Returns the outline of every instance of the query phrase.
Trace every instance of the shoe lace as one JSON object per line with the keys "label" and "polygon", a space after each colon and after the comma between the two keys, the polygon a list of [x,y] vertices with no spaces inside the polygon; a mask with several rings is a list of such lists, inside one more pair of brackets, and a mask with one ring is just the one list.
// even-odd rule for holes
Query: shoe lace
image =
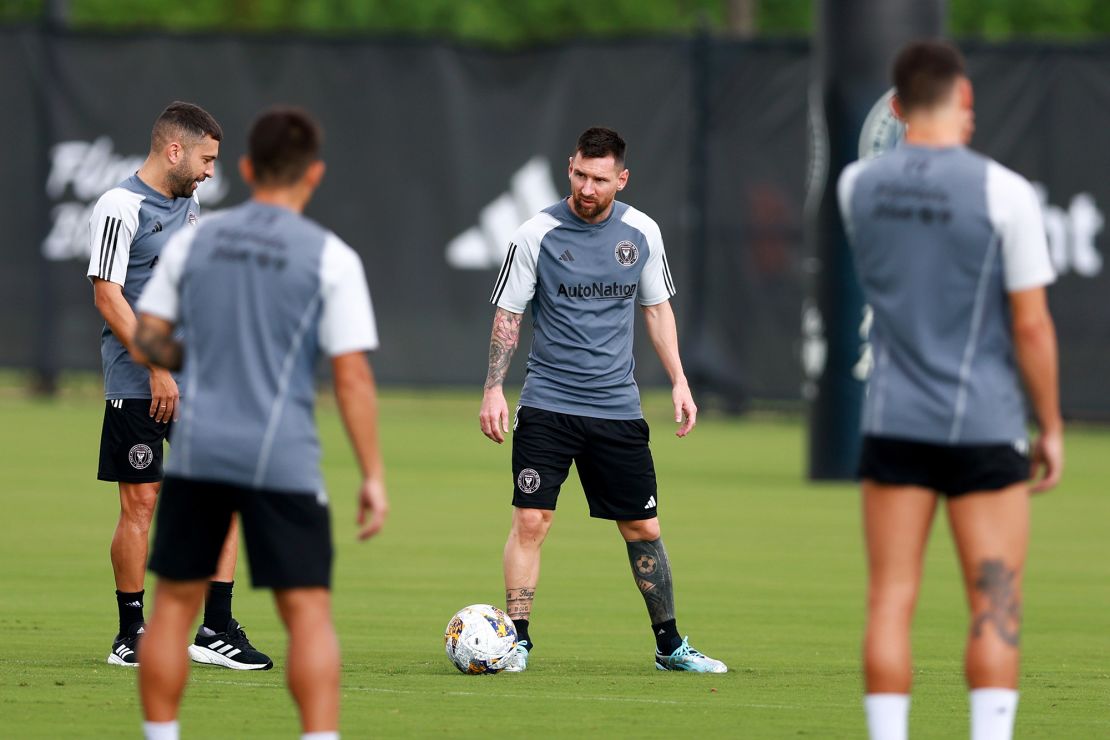
{"label": "shoe lace", "polygon": [[688,643],[688,636],[684,636],[682,643],[674,652],[671,657],[675,659],[694,657],[705,657],[702,653]]}
{"label": "shoe lace", "polygon": [[249,640],[245,632],[237,622],[236,625],[228,630],[228,638],[227,642],[234,644],[238,648],[254,649]]}

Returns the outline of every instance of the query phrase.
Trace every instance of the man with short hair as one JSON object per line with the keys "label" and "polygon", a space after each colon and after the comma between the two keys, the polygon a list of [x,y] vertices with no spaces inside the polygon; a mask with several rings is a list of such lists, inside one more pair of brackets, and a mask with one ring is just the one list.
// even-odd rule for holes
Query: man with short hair
{"label": "man with short hair", "polygon": [[298,706],[304,737],[319,740],[338,737],[339,651],[331,616],[330,593],[332,550],[328,503],[319,468],[320,449],[314,417],[314,369],[321,354],[330,357],[339,408],[363,475],[357,506],[362,540],[379,532],[388,508],[378,444],[375,385],[365,352],[376,348],[379,341],[360,257],[334,234],[301,215],[324,174],[319,127],[308,114],[297,109],[273,109],[255,120],[240,171],[253,192],[250,200],[174,237],[165,249],[159,265],[139,301],[140,319],[135,344],[155,365],[182,370],[183,406],[158,510],[150,568],[158,577],[153,615],[141,645],[139,684],[148,740],[176,739],[177,716],[189,663],[179,648],[199,607],[208,577],[216,570],[224,535],[236,512],[241,518],[253,586],[273,588],[276,605],[289,635],[287,683]]}
{"label": "man with short hair", "polygon": [[532,606],[539,575],[540,550],[552,522],[558,494],[574,462],[593,517],[614,520],[626,546],[633,577],[645,601],[656,642],[655,667],[660,670],[724,673],[726,665],[695,650],[677,631],[670,563],[660,536],[655,471],[633,371],[632,349],[636,301],[642,308],[651,341],[671,381],[677,436],[684,437],[694,428],[697,412],[680,360],[675,319],[669,301],[675,292],[658,226],[650,217],[614,198],[628,184],[624,141],[610,128],[589,128],[580,136],[568,167],[571,195],[524,223],[514,235],[490,301],[496,306],[480,420],[482,433],[500,445],[508,431],[508,410],[502,385],[518,340],[525,305],[532,303],[534,338],[514,426],[512,464],[515,485],[512,527],[503,553],[507,610],[517,627],[519,643],[505,670],[525,671],[534,643],[529,631]]}
{"label": "man with short hair", "polygon": [[[870,339],[874,364],[863,409],[863,442],[860,469],[869,570],[868,616],[864,647],[867,722],[872,739],[905,740],[911,683],[910,628],[920,583],[925,546],[937,505],[943,496],[962,568],[971,616],[965,667],[970,691],[972,739],[1009,740],[1016,712],[1021,612],[1021,586],[1028,541],[1030,492],[1049,490],[1059,481],[1063,466],[1063,429],[1058,400],[1056,339],[1044,289],[1054,279],[1038,199],[1028,181],[990,159],[965,148],[973,129],[972,90],[960,53],[946,42],[912,42],[899,52],[893,66],[896,114],[906,122],[905,143],[882,156],[846,167],[839,183],[840,206],[866,299],[874,313]],[[1022,380],[1039,428],[1030,461]],[[1039,469],[1041,478],[1030,487],[1029,480]]]}
{"label": "man with short hair", "polygon": [[[153,124],[149,155],[136,173],[99,198],[90,220],[91,257],[87,275],[93,284],[95,304],[105,321],[100,339],[106,400],[97,479],[119,483],[120,513],[111,547],[120,628],[107,659],[109,665],[137,666],[137,642],[144,629],[143,586],[151,520],[162,477],[163,444],[178,413],[179,390],[174,376],[164,368],[142,365],[134,359],[132,338],[136,324],[134,306],[168,239],[182,229],[195,227],[200,212],[196,189],[200,182],[212,177],[223,131],[214,118],[198,105],[178,101],[169,105]],[[228,531],[220,564],[210,584],[203,622],[189,651],[194,660],[240,670],[270,669],[273,661],[252,646],[232,613],[231,604],[239,535],[234,523]],[[209,648],[214,643],[234,645],[234,659]]]}

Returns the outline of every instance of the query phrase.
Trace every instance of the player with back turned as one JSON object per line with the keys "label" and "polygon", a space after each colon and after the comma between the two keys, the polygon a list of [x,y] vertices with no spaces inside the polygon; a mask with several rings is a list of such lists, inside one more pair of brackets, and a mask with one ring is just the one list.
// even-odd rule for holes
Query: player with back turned
{"label": "player with back turned", "polygon": [[[1023,574],[1028,540],[1030,491],[1046,491],[1059,481],[1063,465],[1062,424],[1058,401],[1056,340],[1044,287],[1054,280],[1037,196],[1029,181],[965,146],[973,129],[972,92],[959,51],[942,41],[919,41],[902,48],[894,63],[895,110],[906,124],[905,142],[889,153],[846,167],[839,183],[840,205],[865,297],[873,312],[871,339],[874,365],[863,410],[863,444],[860,467],[869,574],[867,624],[864,646],[867,721],[872,740],[906,739],[911,681],[910,628],[921,578],[925,545],[937,505],[943,498],[960,562],[970,611],[965,670],[970,691],[972,740],[1009,740],[1016,712]],[[1029,457],[1022,381],[1040,431]],[[1031,472],[1040,476],[1030,487]]]}
{"label": "player with back turned", "polygon": [[340,675],[339,649],[331,616],[330,590],[332,549],[328,502],[319,470],[320,448],[314,416],[314,371],[320,356],[330,357],[339,409],[363,475],[357,509],[363,539],[379,531],[388,508],[377,436],[375,384],[365,353],[379,342],[360,257],[336,236],[301,214],[324,175],[319,128],[306,112],[276,108],[255,120],[240,168],[253,198],[172,239],[139,302],[138,346],[156,365],[182,369],[183,407],[160,501],[150,567],[158,577],[154,608],[140,651],[139,685],[148,740],[176,740],[177,716],[189,665],[180,646],[204,595],[205,581],[216,568],[225,532],[237,512],[240,517],[254,586],[271,588],[288,635],[287,681],[300,712],[302,731],[316,740],[337,737]]}
{"label": "player with back turned", "polygon": [[695,650],[677,630],[670,563],[660,535],[655,471],[633,371],[632,346],[636,303],[641,306],[651,341],[673,385],[672,397],[679,438],[693,430],[697,412],[680,360],[675,319],[669,300],[675,293],[658,225],[644,213],[614,199],[628,181],[624,141],[610,128],[590,128],[580,136],[567,169],[572,194],[524,223],[514,236],[490,300],[496,307],[489,351],[489,365],[480,415],[481,432],[500,445],[508,431],[508,411],[502,384],[517,344],[524,310],[531,301],[534,335],[513,432],[512,468],[515,486],[512,524],[503,555],[507,609],[521,639],[505,670],[525,671],[534,643],[530,633],[531,612],[539,576],[541,547],[553,521],[558,494],[574,462],[593,517],[615,521],[626,547],[632,574],[646,604],[656,644],[655,666],[660,670],[724,673],[726,665]]}
{"label": "player with back turned", "polygon": [[[118,483],[120,512],[110,550],[120,627],[107,660],[111,665],[137,666],[137,642],[144,628],[143,589],[150,525],[162,477],[163,445],[178,414],[179,391],[176,380],[165,368],[141,365],[134,359],[132,337],[136,323],[134,305],[160,257],[164,245],[176,232],[195,228],[200,211],[196,191],[198,184],[213,175],[223,131],[213,117],[199,106],[179,101],[167,106],[154,123],[149,154],[138,171],[97,200],[90,223],[91,255],[88,276],[93,285],[95,304],[105,321],[100,340],[106,400],[101,440],[98,479]],[[232,614],[231,604],[238,545],[238,527],[232,523],[206,599],[204,619],[188,652],[195,661],[241,670],[269,669],[273,661],[253,647]],[[210,648],[213,643],[235,645],[233,659]]]}

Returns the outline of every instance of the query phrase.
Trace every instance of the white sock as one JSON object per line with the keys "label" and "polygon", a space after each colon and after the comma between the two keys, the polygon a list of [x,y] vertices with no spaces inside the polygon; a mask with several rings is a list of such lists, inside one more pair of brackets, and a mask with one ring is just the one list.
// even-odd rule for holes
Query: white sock
{"label": "white sock", "polygon": [[865,695],[864,701],[870,740],[906,740],[908,733],[908,716],[910,699],[909,694],[881,693]]}
{"label": "white sock", "polygon": [[971,740],[1011,740],[1018,698],[1018,691],[1012,689],[996,688],[982,688],[970,690],[971,716]]}
{"label": "white sock", "polygon": [[143,722],[143,731],[145,740],[179,740],[179,724],[177,720],[165,722]]}
{"label": "white sock", "polygon": [[339,735],[338,731],[324,731],[318,732],[303,733],[301,736],[301,740],[339,740]]}

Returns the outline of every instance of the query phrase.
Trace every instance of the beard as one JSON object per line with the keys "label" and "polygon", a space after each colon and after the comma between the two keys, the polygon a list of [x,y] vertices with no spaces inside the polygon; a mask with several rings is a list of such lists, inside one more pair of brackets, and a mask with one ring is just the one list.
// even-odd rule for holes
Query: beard
{"label": "beard", "polygon": [[192,197],[198,179],[188,170],[187,163],[183,163],[174,168],[167,173],[167,183],[171,193],[175,198]]}
{"label": "beard", "polygon": [[571,193],[573,209],[577,215],[584,219],[589,219],[594,218],[601,214],[611,203],[612,199],[605,201],[599,198],[595,197],[592,202],[584,202],[579,195]]}

